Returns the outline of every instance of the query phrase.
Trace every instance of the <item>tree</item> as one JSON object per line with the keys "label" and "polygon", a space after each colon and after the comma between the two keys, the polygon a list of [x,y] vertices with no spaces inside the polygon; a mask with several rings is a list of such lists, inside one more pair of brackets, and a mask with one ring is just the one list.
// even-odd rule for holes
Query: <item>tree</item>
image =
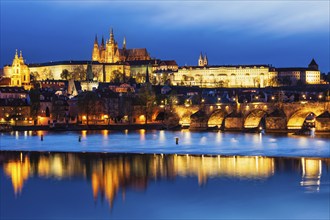
{"label": "tree", "polygon": [[140,89],[138,95],[140,102],[140,104],[144,106],[145,118],[146,118],[145,123],[146,125],[149,117],[150,118],[151,117],[154,104],[156,97],[155,92],[154,92],[150,83],[145,83]]}
{"label": "tree", "polygon": [[54,79],[54,76],[51,70],[47,68],[44,68],[42,71],[42,78],[45,79]]}
{"label": "tree", "polygon": [[86,76],[87,70],[85,69],[83,65],[78,65],[80,66],[76,66],[73,70],[72,75],[72,79],[77,80],[75,81],[79,81],[86,80]]}
{"label": "tree", "polygon": [[89,124],[89,118],[91,115],[95,115],[98,111],[98,105],[100,105],[100,100],[98,96],[95,92],[91,91],[85,91],[87,92],[83,92],[78,95],[78,103],[79,113],[85,115],[86,117],[86,121],[88,126]]}
{"label": "tree", "polygon": [[280,85],[279,84],[279,78],[276,76],[275,76],[270,79],[269,80],[269,85],[273,87]]}
{"label": "tree", "polygon": [[31,103],[30,114],[32,118],[34,121],[34,125],[36,124],[38,116],[38,114],[40,107],[40,91],[38,86],[34,87],[36,88],[30,90],[29,95]]}
{"label": "tree", "polygon": [[61,79],[66,80],[72,79],[71,78],[69,71],[66,69],[64,69],[60,75]]}
{"label": "tree", "polygon": [[145,77],[139,72],[136,74],[136,81],[137,83],[141,83],[144,82]]}
{"label": "tree", "polygon": [[112,79],[111,81],[116,84],[120,84],[120,83],[124,82],[124,78],[122,73],[120,71],[116,70],[115,69],[112,73]]}
{"label": "tree", "polygon": [[36,70],[35,72],[31,72],[30,76],[30,80],[33,82],[40,80],[40,75]]}

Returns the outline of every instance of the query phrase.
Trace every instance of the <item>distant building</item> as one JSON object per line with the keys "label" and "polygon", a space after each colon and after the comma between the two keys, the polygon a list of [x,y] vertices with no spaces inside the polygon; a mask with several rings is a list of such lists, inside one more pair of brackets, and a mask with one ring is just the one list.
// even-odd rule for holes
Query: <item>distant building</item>
{"label": "distant building", "polygon": [[0,87],[0,123],[5,122],[17,123],[18,121],[27,120],[30,116],[30,110],[29,97],[27,91],[22,87]]}
{"label": "distant building", "polygon": [[296,85],[300,83],[303,84],[320,84],[320,72],[318,69],[318,65],[314,59],[313,58],[307,68],[301,67],[278,68],[274,69],[278,74],[278,79],[286,84],[291,85]]}
{"label": "distant building", "polygon": [[231,88],[236,87],[265,87],[270,85],[270,79],[276,76],[273,68],[268,65],[229,65],[223,66],[219,65],[209,66],[208,61],[205,55],[203,59],[202,53],[198,60],[198,66],[184,66],[179,68],[178,72],[174,73],[172,84],[175,85],[189,86],[210,87],[227,87]]}
{"label": "distant building", "polygon": [[172,83],[173,85],[192,86],[206,87],[210,88],[215,87],[240,88],[242,87],[259,88],[263,88],[269,86],[277,86],[279,83],[284,84],[290,82],[290,85],[297,85],[298,81],[304,84],[320,84],[320,71],[318,70],[318,66],[314,59],[311,62],[307,68],[274,68],[268,65],[215,65],[209,66],[206,54],[204,58],[201,52],[198,61],[198,66],[187,66],[179,67],[178,72],[174,72]]}

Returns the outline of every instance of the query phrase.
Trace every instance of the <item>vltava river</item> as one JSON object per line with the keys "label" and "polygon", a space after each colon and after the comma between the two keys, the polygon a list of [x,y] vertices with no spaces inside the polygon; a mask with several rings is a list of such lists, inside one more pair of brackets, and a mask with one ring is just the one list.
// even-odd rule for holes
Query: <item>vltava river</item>
{"label": "vltava river", "polygon": [[[0,133],[0,219],[128,219],[132,218],[145,219],[191,218],[200,219],[210,218],[223,219],[279,219],[328,219],[330,212],[330,152],[329,137],[316,136],[312,137],[285,135],[180,131],[176,132],[164,131],[103,131],[64,132],[60,133],[39,131],[35,133],[31,132]],[[174,143],[178,137],[178,144]]]}
{"label": "vltava river", "polygon": [[188,155],[128,154],[80,153],[16,152],[1,151],[0,156],[0,219],[108,219],[115,218],[126,219],[130,218],[147,219],[189,218],[202,219],[208,218],[227,219],[231,218],[240,219],[280,219],[328,219],[329,215],[330,185],[330,158],[282,158],[251,156],[194,156]]}
{"label": "vltava river", "polygon": [[[0,134],[0,150],[48,151],[69,152],[91,152],[140,153],[192,154],[233,155],[266,156],[311,157],[330,157],[330,136],[320,137],[318,136],[312,137],[289,135],[281,135],[250,133],[233,133],[211,132],[193,132],[185,130],[175,132],[167,131],[147,131],[143,130],[135,131],[112,131],[104,130],[99,131],[65,132],[59,133],[40,131],[33,133],[32,131],[5,133]],[[177,146],[175,142],[176,138],[180,138]],[[41,135],[43,135],[43,141],[41,141]],[[81,141],[79,143],[79,137],[81,137]]]}

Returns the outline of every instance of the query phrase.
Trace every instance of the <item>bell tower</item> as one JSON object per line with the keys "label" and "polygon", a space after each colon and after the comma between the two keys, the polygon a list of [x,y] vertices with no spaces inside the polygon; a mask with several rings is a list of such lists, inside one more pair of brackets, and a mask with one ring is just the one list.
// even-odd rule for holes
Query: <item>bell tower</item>
{"label": "bell tower", "polygon": [[204,66],[204,61],[203,56],[201,51],[198,61],[198,66]]}
{"label": "bell tower", "polygon": [[100,54],[98,42],[97,35],[95,37],[93,49],[92,56],[92,61],[100,61]]}
{"label": "bell tower", "polygon": [[20,86],[22,85],[21,78],[21,73],[20,62],[20,58],[18,57],[18,53],[16,48],[16,52],[12,63],[12,71],[11,82],[11,86]]}

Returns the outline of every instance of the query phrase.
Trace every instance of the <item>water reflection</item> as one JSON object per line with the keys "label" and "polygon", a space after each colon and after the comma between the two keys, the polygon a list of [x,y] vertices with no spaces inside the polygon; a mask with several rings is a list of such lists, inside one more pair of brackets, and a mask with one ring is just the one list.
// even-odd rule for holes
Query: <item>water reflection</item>
{"label": "water reflection", "polygon": [[302,177],[301,186],[306,187],[306,190],[311,192],[320,190],[320,186],[322,171],[322,164],[321,160],[313,159],[309,159],[301,158],[302,170]]}
{"label": "water reflection", "polygon": [[168,155],[120,155],[93,153],[89,154],[79,153],[39,153],[35,152],[31,153],[1,152],[0,156],[1,160],[0,163],[4,170],[5,175],[11,179],[15,195],[19,195],[22,191],[25,182],[30,178],[34,177],[62,179],[76,177],[82,177],[91,183],[94,200],[105,197],[111,207],[120,189],[124,194],[127,188],[142,190],[146,189],[149,181],[157,179],[174,179],[178,176],[183,177],[197,177],[198,185],[206,185],[208,179],[214,177],[225,177],[239,179],[263,180],[273,176],[275,172],[288,169],[301,173],[302,182],[299,184],[308,191],[319,191],[322,172],[322,164],[330,165],[330,159],[310,159],[306,158],[296,159],[292,159],[261,157],[230,156],[232,157],[214,156]]}

